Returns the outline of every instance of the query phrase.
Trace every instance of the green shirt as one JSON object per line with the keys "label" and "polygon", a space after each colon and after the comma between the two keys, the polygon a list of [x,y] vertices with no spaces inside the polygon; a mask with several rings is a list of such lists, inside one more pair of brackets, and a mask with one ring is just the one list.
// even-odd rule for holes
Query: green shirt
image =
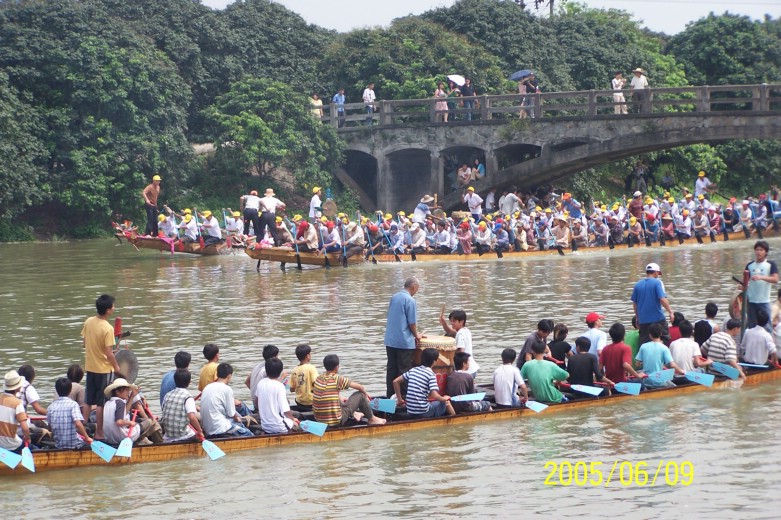
{"label": "green shirt", "polygon": [[521,376],[528,381],[531,390],[536,400],[544,402],[561,402],[563,395],[552,383],[554,381],[561,381],[566,380],[569,375],[568,372],[560,368],[553,362],[541,360],[532,360],[525,363],[521,370]]}
{"label": "green shirt", "polygon": [[639,330],[630,330],[626,331],[624,343],[630,346],[632,351],[632,359],[634,360],[637,355],[639,351],[640,346],[639,335]]}

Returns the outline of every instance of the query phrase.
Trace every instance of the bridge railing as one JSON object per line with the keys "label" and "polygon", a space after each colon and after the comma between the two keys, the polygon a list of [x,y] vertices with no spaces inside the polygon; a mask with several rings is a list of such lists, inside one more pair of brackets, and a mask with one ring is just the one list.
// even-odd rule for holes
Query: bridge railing
{"label": "bridge railing", "polygon": [[[625,101],[615,101],[613,90],[599,90],[541,93],[523,95],[513,94],[465,97],[398,100],[377,100],[369,110],[364,103],[349,103],[339,107],[333,104],[323,106],[323,121],[339,130],[348,130],[370,125],[379,126],[416,125],[445,125],[455,120],[461,122],[502,120],[507,121],[521,117],[537,118],[589,117],[606,116],[623,117],[621,107],[630,112],[645,114],[686,112],[691,113],[729,110],[736,111],[781,111],[781,84],[760,84],[663,88],[647,89],[634,96],[638,91],[622,90]],[[449,103],[447,110],[442,110],[442,102]]]}

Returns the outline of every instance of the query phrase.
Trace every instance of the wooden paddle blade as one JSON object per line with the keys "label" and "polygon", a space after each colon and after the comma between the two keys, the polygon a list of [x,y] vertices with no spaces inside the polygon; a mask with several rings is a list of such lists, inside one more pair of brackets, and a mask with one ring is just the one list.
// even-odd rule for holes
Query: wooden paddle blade
{"label": "wooden paddle blade", "polygon": [[370,401],[370,407],[374,410],[380,411],[386,413],[395,413],[397,403],[395,399],[385,399],[375,398]]}
{"label": "wooden paddle blade", "polygon": [[301,421],[300,426],[302,430],[317,436],[323,436],[327,428],[327,424],[308,420],[304,420],[306,421]]}
{"label": "wooden paddle blade", "polygon": [[33,456],[28,446],[25,446],[22,451],[21,462],[22,466],[29,470],[31,472],[35,473],[35,465]]}
{"label": "wooden paddle blade", "polygon": [[118,450],[100,441],[93,441],[91,444],[91,451],[97,455],[106,462],[110,462],[115,455]]}
{"label": "wooden paddle blade", "polygon": [[479,393],[467,394],[459,395],[451,397],[451,401],[455,402],[478,401],[482,401],[486,394],[484,391]]}
{"label": "wooden paddle blade", "polygon": [[601,388],[585,385],[570,385],[573,390],[588,394],[594,396],[600,395],[604,390]]}
{"label": "wooden paddle blade", "polygon": [[719,362],[715,362],[710,365],[713,370],[733,380],[737,380],[739,378],[740,372],[735,368],[729,365]]}
{"label": "wooden paddle blade", "polygon": [[14,469],[18,466],[22,459],[22,456],[0,447],[0,462],[1,462],[10,468]]}
{"label": "wooden paddle blade", "polygon": [[132,456],[133,441],[129,437],[122,440],[115,454],[116,456],[123,457],[131,458]]}
{"label": "wooden paddle blade", "polygon": [[692,382],[700,384],[708,387],[712,387],[715,377],[715,376],[711,374],[707,374],[699,372],[691,371],[687,371],[685,374],[686,379]]}
{"label": "wooden paddle blade", "polygon": [[211,441],[207,440],[202,440],[202,447],[205,452],[211,460],[216,460],[220,458],[225,456],[225,453],[215,444]]}
{"label": "wooden paddle blade", "polygon": [[624,382],[615,384],[614,389],[621,393],[632,395],[639,395],[642,385],[638,383],[630,383]]}
{"label": "wooden paddle blade", "polygon": [[525,403],[525,407],[532,410],[537,413],[539,413],[543,411],[548,408],[548,405],[534,401],[529,400]]}

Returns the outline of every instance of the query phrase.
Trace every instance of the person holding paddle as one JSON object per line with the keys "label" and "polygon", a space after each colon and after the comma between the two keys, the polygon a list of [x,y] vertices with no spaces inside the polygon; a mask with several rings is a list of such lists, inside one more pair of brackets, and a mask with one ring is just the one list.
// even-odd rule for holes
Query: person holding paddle
{"label": "person holding paddle", "polygon": [[165,431],[164,442],[170,442],[186,440],[196,436],[203,437],[203,432],[198,419],[196,406],[194,400],[187,389],[191,382],[191,374],[187,368],[175,370],[173,377],[175,388],[167,393],[162,405],[162,414],[161,421]]}
{"label": "person holding paddle", "polygon": [[[684,375],[685,371],[677,365],[673,359],[669,349],[662,341],[662,335],[666,329],[660,323],[655,323],[649,326],[649,332],[650,340],[642,344],[638,353],[635,358],[637,367],[648,373],[660,372],[666,368],[673,368],[677,374]],[[645,382],[645,386],[660,387],[665,387],[676,386],[672,381],[659,381],[649,378]]]}
{"label": "person holding paddle", "polygon": [[91,443],[92,439],[88,435],[83,423],[84,419],[78,404],[69,397],[73,383],[66,377],[56,380],[55,387],[57,398],[49,406],[46,415],[48,424],[52,431],[57,449],[81,449],[87,443]]}
{"label": "person holding paddle", "polygon": [[[0,396],[0,447],[18,454],[21,453],[23,447],[31,443],[30,432],[28,426],[28,419],[22,401],[16,396],[25,381],[16,371],[10,371],[5,374],[4,383],[4,391]],[[22,438],[16,432],[21,428]]]}
{"label": "person holding paddle", "polygon": [[738,364],[737,346],[735,340],[741,333],[741,324],[740,320],[730,318],[725,325],[726,330],[714,333],[701,347],[702,354],[713,363],[722,363],[730,366],[738,371],[740,379],[745,379],[745,374],[742,367]]}
{"label": "person holding paddle", "polygon": [[[152,437],[156,432],[159,436],[159,426],[154,419],[145,419],[139,424],[132,420],[129,413],[128,402],[132,402],[132,398],[138,390],[137,386],[129,383],[123,378],[118,378],[104,389],[104,395],[108,400],[103,408],[103,423],[106,443],[118,445],[126,438],[130,438],[133,443],[152,444]],[[149,439],[149,442],[143,443],[144,439]]]}

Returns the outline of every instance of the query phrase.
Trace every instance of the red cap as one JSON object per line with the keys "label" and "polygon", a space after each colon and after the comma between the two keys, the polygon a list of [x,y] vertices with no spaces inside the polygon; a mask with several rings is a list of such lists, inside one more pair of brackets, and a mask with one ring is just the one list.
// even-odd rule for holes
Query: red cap
{"label": "red cap", "polygon": [[332,230],[335,226],[335,224],[333,221],[329,221],[325,223],[328,230]]}
{"label": "red cap", "polygon": [[592,312],[587,315],[585,319],[586,323],[591,323],[595,322],[600,319],[604,319],[606,317],[595,312]]}
{"label": "red cap", "polygon": [[372,233],[377,233],[379,229],[377,225],[373,224],[371,224],[368,226],[368,230]]}

